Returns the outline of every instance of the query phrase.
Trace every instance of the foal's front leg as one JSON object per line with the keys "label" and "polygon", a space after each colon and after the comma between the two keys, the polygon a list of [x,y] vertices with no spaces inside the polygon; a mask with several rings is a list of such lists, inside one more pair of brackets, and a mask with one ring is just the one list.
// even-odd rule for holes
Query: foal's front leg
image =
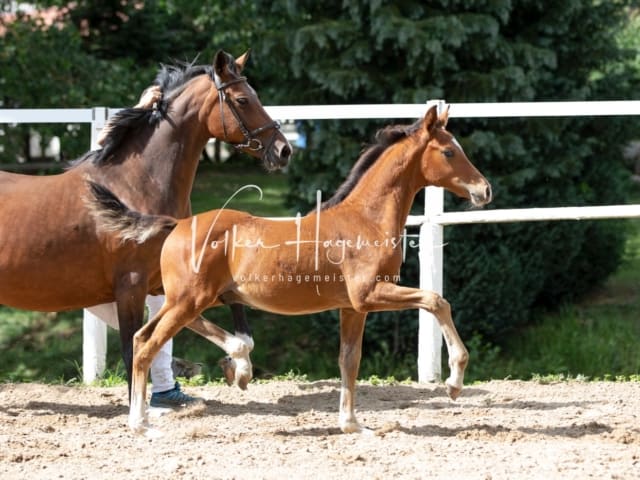
{"label": "foal's front leg", "polygon": [[339,425],[342,432],[347,433],[362,432],[369,432],[359,424],[355,416],[355,386],[359,369],[362,351],[362,343],[366,317],[367,313],[362,313],[349,309],[340,309],[340,347],[339,362],[342,383],[341,387],[339,411]]}
{"label": "foal's front leg", "polygon": [[358,308],[368,311],[376,311],[399,310],[421,308],[431,312],[436,318],[441,328],[446,343],[449,359],[450,375],[445,382],[448,394],[454,401],[459,395],[463,386],[464,372],[468,362],[468,353],[458,334],[452,319],[450,304],[441,296],[435,292],[400,286],[386,282],[375,283],[374,288],[366,295],[361,296],[365,299]]}

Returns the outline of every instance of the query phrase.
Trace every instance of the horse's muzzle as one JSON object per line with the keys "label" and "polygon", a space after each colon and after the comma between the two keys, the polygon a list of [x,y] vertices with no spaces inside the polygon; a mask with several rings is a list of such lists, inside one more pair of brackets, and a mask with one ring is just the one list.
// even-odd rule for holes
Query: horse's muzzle
{"label": "horse's muzzle", "polygon": [[264,164],[267,170],[271,171],[286,167],[288,165],[292,152],[291,144],[283,137],[281,138],[276,138],[272,143],[269,148],[265,150],[264,157]]}
{"label": "horse's muzzle", "polygon": [[492,200],[492,192],[491,185],[485,181],[471,186],[469,189],[471,203],[476,207],[481,207],[491,202]]}

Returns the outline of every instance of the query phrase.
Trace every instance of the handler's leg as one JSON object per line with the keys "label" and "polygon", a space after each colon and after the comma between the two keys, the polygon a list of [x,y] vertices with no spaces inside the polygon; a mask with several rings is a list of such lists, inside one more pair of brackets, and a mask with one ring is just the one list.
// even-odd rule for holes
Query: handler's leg
{"label": "handler's leg", "polygon": [[[152,392],[150,405],[154,407],[180,407],[201,400],[198,398],[190,396],[181,391],[180,384],[175,380],[171,366],[172,362],[172,355],[173,339],[171,338],[164,344],[153,359],[150,369],[150,373],[152,384]],[[154,318],[164,303],[164,295],[153,296],[147,295],[146,302],[148,309],[148,319]]]}

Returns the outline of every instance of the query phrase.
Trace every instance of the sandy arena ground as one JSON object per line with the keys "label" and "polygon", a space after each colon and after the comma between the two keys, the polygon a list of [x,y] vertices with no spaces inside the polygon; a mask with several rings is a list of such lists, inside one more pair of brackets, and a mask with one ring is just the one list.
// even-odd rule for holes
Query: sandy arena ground
{"label": "sandy arena ground", "polygon": [[357,402],[359,422],[375,430],[374,435],[344,435],[336,428],[339,386],[335,381],[308,382],[274,382],[250,385],[247,392],[226,386],[186,387],[187,392],[205,398],[205,405],[153,419],[153,424],[165,433],[157,440],[131,434],[127,426],[126,388],[65,387],[36,384],[0,384],[0,479],[12,479],[254,479],[448,479],[640,479],[640,383],[602,383],[564,382],[546,385],[533,382],[497,381],[467,387],[456,402],[449,401],[442,385],[359,386]]}

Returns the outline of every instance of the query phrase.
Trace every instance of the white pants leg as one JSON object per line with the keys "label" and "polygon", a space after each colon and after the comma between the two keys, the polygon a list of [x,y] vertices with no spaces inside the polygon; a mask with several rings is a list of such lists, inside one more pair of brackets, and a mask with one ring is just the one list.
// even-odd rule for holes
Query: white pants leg
{"label": "white pants leg", "polygon": [[[152,362],[150,370],[152,385],[152,392],[162,392],[174,388],[175,381],[171,367],[172,357],[172,338],[169,341],[165,343]],[[84,309],[84,315],[94,315],[99,318],[113,328],[119,330],[116,302],[99,305]],[[149,296],[145,299],[149,310],[149,318],[152,318],[159,310],[164,302],[164,296]]]}

